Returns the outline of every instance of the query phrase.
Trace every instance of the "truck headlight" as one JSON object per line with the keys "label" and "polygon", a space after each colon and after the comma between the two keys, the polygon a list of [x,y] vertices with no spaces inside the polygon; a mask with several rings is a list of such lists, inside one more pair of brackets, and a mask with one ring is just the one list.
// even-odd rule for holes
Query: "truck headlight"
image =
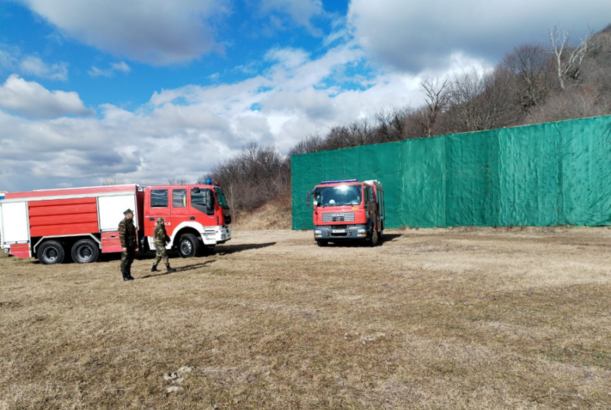
{"label": "truck headlight", "polygon": [[366,229],[358,229],[358,233],[365,233],[366,231]]}
{"label": "truck headlight", "polygon": [[315,230],[314,233],[317,234],[321,234],[321,230]]}

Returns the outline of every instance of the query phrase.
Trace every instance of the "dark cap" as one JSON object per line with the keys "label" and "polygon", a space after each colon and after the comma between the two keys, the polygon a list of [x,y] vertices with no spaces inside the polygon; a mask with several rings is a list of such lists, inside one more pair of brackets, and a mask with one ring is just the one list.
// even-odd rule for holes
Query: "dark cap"
{"label": "dark cap", "polygon": [[124,211],[124,215],[131,214],[135,213],[130,209],[126,209],[128,210]]}

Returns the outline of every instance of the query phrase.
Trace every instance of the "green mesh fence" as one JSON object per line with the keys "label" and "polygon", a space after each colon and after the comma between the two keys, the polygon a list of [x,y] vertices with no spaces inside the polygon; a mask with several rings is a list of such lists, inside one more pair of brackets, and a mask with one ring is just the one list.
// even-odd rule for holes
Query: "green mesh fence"
{"label": "green mesh fence", "polygon": [[387,227],[510,226],[536,226],[573,225],[592,226],[611,225],[611,116],[576,120],[396,142],[302,155],[292,156],[292,179],[293,229],[312,229],[312,208],[306,207],[306,193],[323,180],[347,179],[356,178],[360,180],[377,179],[384,184],[387,214]]}

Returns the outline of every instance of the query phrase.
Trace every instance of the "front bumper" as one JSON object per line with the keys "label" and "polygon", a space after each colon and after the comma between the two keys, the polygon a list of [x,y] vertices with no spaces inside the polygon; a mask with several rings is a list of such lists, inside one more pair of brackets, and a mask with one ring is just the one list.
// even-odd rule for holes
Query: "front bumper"
{"label": "front bumper", "polygon": [[224,243],[231,239],[231,228],[227,226],[217,226],[213,227],[206,227],[202,235],[202,239],[205,245],[215,245]]}
{"label": "front bumper", "polygon": [[367,235],[367,225],[363,224],[358,224],[359,225],[323,226],[316,226],[314,230],[314,238],[317,240],[359,240],[366,239]]}

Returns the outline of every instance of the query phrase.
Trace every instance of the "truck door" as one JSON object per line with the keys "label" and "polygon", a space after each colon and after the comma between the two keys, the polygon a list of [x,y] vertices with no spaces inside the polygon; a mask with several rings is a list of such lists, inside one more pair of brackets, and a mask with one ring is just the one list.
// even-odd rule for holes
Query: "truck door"
{"label": "truck door", "polygon": [[191,189],[190,194],[191,197],[189,205],[189,212],[192,220],[199,222],[203,226],[213,226],[218,225],[217,220],[215,203],[213,194],[211,189],[195,187]]}
{"label": "truck door", "polygon": [[375,230],[378,230],[377,222],[376,207],[374,195],[373,187],[367,186],[365,188],[365,193],[366,209],[368,213],[370,219],[373,221]]}
{"label": "truck door", "polygon": [[171,220],[166,220],[166,231],[170,237],[172,231],[182,223],[189,220],[189,211],[187,193],[187,188],[172,188],[171,215]]}
{"label": "truck door", "polygon": [[[169,204],[169,189],[151,189],[149,192],[150,208],[148,213],[145,217],[145,224],[146,226],[145,231],[147,236],[152,236],[156,225],[156,220],[158,217],[162,217],[167,220],[171,220],[170,217],[171,216]],[[172,226],[166,226],[167,235],[171,235],[172,230]]]}

